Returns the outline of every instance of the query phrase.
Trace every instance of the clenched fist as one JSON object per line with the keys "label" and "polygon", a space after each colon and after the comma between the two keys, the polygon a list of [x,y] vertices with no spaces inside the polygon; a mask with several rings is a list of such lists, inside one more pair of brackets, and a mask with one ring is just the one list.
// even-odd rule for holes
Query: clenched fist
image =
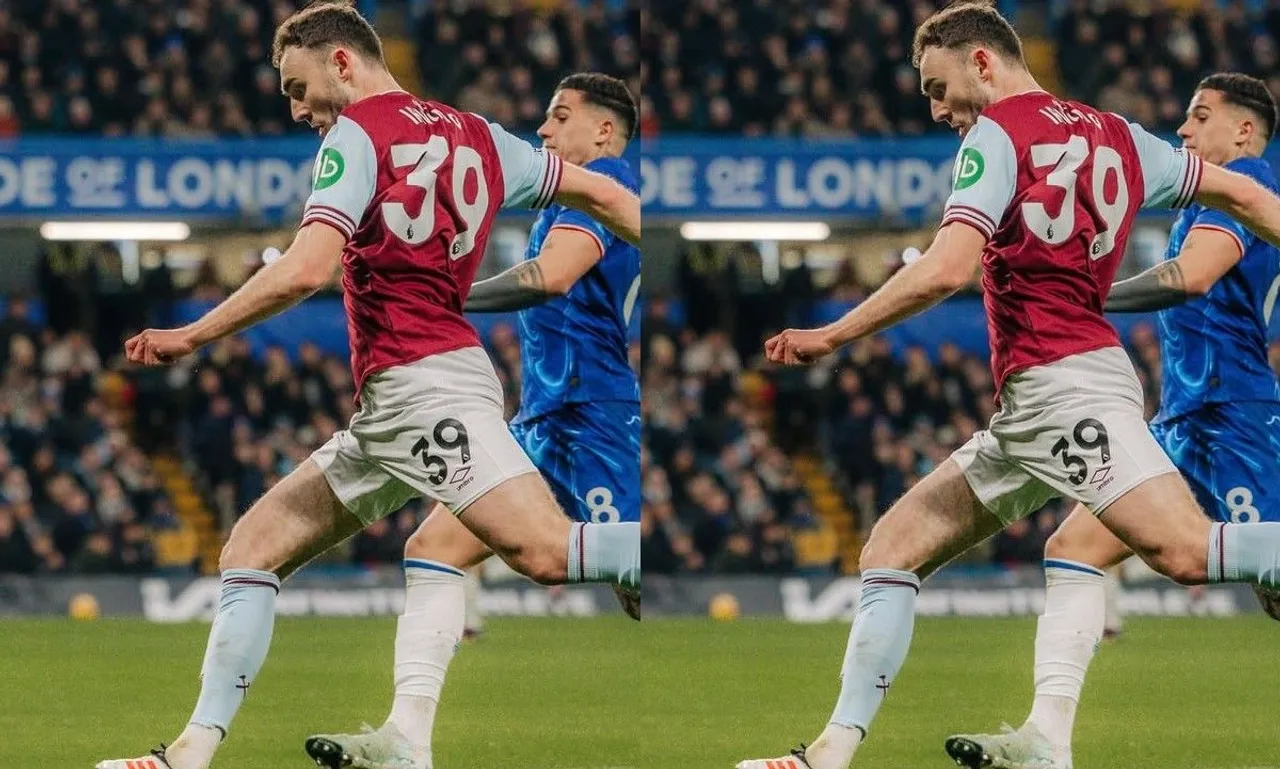
{"label": "clenched fist", "polygon": [[126,355],[129,361],[145,365],[165,365],[194,352],[195,348],[186,329],[148,329],[129,339],[125,344]]}
{"label": "clenched fist", "polygon": [[834,346],[829,340],[825,331],[821,329],[787,329],[766,341],[765,346],[766,356],[770,361],[790,365],[801,365],[810,363],[833,352]]}

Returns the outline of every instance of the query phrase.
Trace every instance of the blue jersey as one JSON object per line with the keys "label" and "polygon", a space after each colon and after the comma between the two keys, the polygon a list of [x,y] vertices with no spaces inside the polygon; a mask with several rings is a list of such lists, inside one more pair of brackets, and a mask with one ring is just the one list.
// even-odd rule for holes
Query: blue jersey
{"label": "blue jersey", "polygon": [[[1171,230],[1166,259],[1177,257],[1191,228],[1208,227],[1228,233],[1236,239],[1243,255],[1239,263],[1218,280],[1205,297],[1159,312],[1158,317],[1162,351],[1162,394],[1160,411],[1154,422],[1159,423],[1192,413],[1210,404],[1250,402],[1280,402],[1280,386],[1269,364],[1267,350],[1267,327],[1280,285],[1280,251],[1225,214],[1194,203],[1182,212]],[[1226,168],[1248,176],[1276,193],[1278,184],[1269,164],[1258,157],[1233,160]]]}
{"label": "blue jersey", "polygon": [[[571,228],[585,233],[594,238],[603,255],[599,263],[573,285],[565,296],[519,312],[519,322],[523,367],[521,408],[514,422],[518,424],[553,412],[567,405],[594,402],[639,402],[640,391],[637,377],[628,360],[628,330],[630,315],[636,305],[640,286],[640,255],[638,249],[617,237],[585,214],[554,203],[541,213],[530,233],[526,259],[536,258],[552,228]],[[638,180],[627,161],[609,156],[591,161],[586,168],[612,178],[638,194]]]}

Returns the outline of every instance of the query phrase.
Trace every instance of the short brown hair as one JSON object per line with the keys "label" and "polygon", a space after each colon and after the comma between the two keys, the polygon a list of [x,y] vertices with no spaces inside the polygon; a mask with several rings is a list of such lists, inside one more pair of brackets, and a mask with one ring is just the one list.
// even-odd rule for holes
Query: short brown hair
{"label": "short brown hair", "polygon": [[918,68],[925,48],[936,47],[955,50],[977,47],[988,47],[1005,57],[1025,66],[1021,41],[1011,24],[993,7],[981,2],[964,2],[944,9],[929,17],[918,29],[914,37],[912,63]]}
{"label": "short brown hair", "polygon": [[580,91],[585,101],[613,112],[622,122],[621,133],[628,140],[633,139],[638,123],[638,109],[634,98],[623,80],[602,73],[585,72],[568,75],[558,85],[556,91],[567,89]]}
{"label": "short brown hair", "polygon": [[361,54],[385,66],[382,44],[377,34],[367,20],[348,2],[325,0],[301,9],[285,20],[275,32],[271,62],[278,68],[284,52],[287,48],[294,47],[313,49],[334,46],[351,47]]}
{"label": "short brown hair", "polygon": [[1241,73],[1215,73],[1204,78],[1197,86],[1196,91],[1207,89],[1219,91],[1226,102],[1249,110],[1262,120],[1262,136],[1269,141],[1273,137],[1277,123],[1280,122],[1280,111],[1274,98],[1263,80]]}

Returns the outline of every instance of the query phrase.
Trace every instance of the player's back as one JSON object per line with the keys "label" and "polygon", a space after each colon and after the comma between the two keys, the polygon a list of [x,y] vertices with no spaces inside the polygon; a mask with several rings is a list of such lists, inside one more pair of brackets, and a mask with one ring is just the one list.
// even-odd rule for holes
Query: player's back
{"label": "player's back", "polygon": [[[1204,297],[1162,311],[1158,316],[1162,353],[1162,397],[1157,422],[1191,413],[1208,403],[1280,402],[1280,386],[1268,360],[1268,327],[1280,290],[1280,251],[1225,214],[1195,203],[1182,212],[1171,231],[1165,258],[1177,257],[1191,228],[1210,228],[1231,234],[1242,254],[1240,261],[1214,284]],[[1270,164],[1261,158],[1243,157],[1228,163],[1225,168],[1251,177],[1275,193],[1280,189]]]}
{"label": "player's back", "polygon": [[[317,162],[315,188],[303,222],[322,221],[336,227],[350,237],[343,256],[343,283],[357,389],[369,373],[433,355],[480,344],[476,333],[461,311],[490,235],[493,220],[509,192],[505,187],[501,140],[511,138],[480,117],[398,91],[371,96],[347,106],[326,138]],[[543,175],[545,198],[553,194],[560,161],[549,161]]]}
{"label": "player's back", "polygon": [[[519,316],[523,374],[521,406],[517,421],[536,418],[568,404],[588,402],[639,401],[639,383],[628,357],[628,327],[638,300],[640,284],[640,251],[614,235],[584,214],[553,203],[539,217],[531,231],[526,258],[537,257],[549,232],[557,227],[582,231],[594,239],[602,254],[600,261],[571,287],[565,296],[522,311]],[[638,191],[638,179],[629,164],[620,158],[602,156],[584,167],[612,178],[632,191]]]}
{"label": "player's back", "polygon": [[[983,284],[992,352],[992,366],[999,385],[1012,372],[1120,343],[1102,308],[1126,246],[1136,211],[1170,186],[1163,176],[1152,183],[1152,174],[1168,165],[1143,160],[1151,136],[1117,116],[1040,91],[1006,98],[987,107],[965,139],[957,164],[955,188],[943,222],[964,221],[990,237],[983,255]],[[1186,198],[1194,192],[1194,179],[1187,178]]]}

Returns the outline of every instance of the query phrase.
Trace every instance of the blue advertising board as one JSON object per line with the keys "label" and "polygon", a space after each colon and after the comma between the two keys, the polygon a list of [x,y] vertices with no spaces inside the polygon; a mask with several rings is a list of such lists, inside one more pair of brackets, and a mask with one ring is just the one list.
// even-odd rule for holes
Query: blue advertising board
{"label": "blue advertising board", "polygon": [[[642,198],[646,218],[732,220],[741,218],[804,220],[875,220],[881,223],[921,225],[938,215],[951,190],[953,160],[959,146],[958,138],[940,138],[801,141],[803,140],[682,138],[645,141],[641,160]],[[1265,157],[1275,166],[1280,158],[1280,148],[1273,144]]]}
{"label": "blue advertising board", "polygon": [[[250,140],[178,141],[118,139],[25,139],[0,141],[0,220],[99,219],[134,219],[278,225],[295,222],[311,189],[313,161],[320,143],[315,137]],[[638,147],[628,159],[638,161]]]}

